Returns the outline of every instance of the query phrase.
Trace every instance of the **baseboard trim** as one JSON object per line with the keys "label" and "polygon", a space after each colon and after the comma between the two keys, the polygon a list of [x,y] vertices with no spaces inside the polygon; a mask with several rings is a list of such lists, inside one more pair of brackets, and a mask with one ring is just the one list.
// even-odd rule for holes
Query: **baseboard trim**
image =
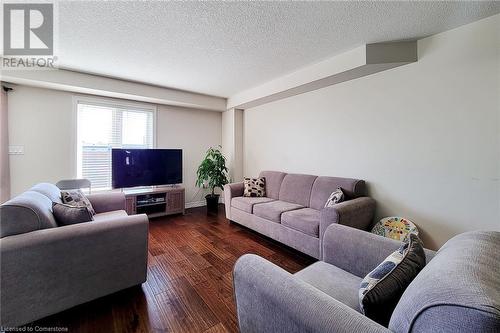
{"label": "baseboard trim", "polygon": [[[201,201],[196,201],[188,202],[185,204],[185,208],[192,208],[206,206],[206,200],[199,200]],[[219,199],[219,203],[224,203],[224,202],[222,195]]]}
{"label": "baseboard trim", "polygon": [[185,208],[192,208],[206,206],[206,201],[204,200],[200,201],[187,202],[185,205]]}

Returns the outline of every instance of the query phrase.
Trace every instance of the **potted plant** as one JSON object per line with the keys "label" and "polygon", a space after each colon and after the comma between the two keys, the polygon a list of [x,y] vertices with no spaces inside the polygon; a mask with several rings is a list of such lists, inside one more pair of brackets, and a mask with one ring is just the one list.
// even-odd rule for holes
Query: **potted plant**
{"label": "potted plant", "polygon": [[223,186],[229,182],[228,175],[228,169],[225,164],[226,160],[220,150],[221,146],[217,148],[212,147],[208,149],[205,157],[198,168],[197,175],[196,186],[205,188],[206,186],[212,191],[205,196],[207,205],[207,210],[211,212],[215,212],[218,210],[219,194],[214,193],[216,188],[223,190]]}

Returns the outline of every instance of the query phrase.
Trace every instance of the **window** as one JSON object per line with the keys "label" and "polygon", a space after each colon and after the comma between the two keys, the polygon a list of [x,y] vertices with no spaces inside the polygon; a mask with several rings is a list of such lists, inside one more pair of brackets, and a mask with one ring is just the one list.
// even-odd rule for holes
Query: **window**
{"label": "window", "polygon": [[154,148],[154,121],[155,109],[121,105],[77,101],[77,177],[90,179],[93,189],[102,190],[111,188],[111,148]]}

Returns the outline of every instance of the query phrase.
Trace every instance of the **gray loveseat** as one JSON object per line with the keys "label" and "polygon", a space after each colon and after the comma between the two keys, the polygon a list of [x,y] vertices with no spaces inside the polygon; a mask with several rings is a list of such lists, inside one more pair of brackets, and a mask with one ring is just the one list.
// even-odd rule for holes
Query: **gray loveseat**
{"label": "gray loveseat", "polygon": [[123,193],[110,193],[96,194],[88,196],[96,212],[95,221],[58,227],[52,213],[52,202],[61,202],[59,189],[52,184],[42,183],[14,198],[0,206],[0,254],[1,258],[0,277],[0,326],[7,327],[22,325],[105,295],[142,283],[146,280],[148,235],[148,219],[146,215],[128,216],[125,211],[125,198]]}
{"label": "gray loveseat", "polygon": [[[224,192],[226,216],[229,220],[236,222],[318,259],[320,258],[320,250],[324,232],[329,225],[336,223],[360,229],[366,229],[371,226],[375,208],[375,201],[371,198],[365,196],[365,182],[361,180],[345,178],[318,176],[301,174],[290,174],[274,171],[262,171],[258,177],[265,177],[266,187],[266,197],[243,197],[244,188],[243,183],[234,183],[224,186]],[[327,199],[339,186],[347,196],[347,200],[330,208],[324,208]]]}
{"label": "gray loveseat", "polygon": [[426,249],[427,264],[404,292],[392,315],[388,328],[382,326],[360,313],[358,295],[361,279],[400,246],[399,242],[366,232],[335,224],[328,228],[324,237],[324,259],[293,275],[257,255],[245,255],[238,260],[234,269],[234,282],[239,324],[242,333],[259,332],[368,332],[447,332],[451,333],[466,332],[500,332],[500,232],[488,232],[480,231],[461,234],[448,241],[437,253]]}

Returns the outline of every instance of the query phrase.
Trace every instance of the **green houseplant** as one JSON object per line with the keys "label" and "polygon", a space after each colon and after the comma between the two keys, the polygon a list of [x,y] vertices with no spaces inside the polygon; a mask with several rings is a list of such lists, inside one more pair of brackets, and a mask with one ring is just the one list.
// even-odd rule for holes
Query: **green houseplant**
{"label": "green houseplant", "polygon": [[207,151],[206,155],[197,170],[197,175],[196,186],[204,188],[206,186],[212,191],[205,196],[207,204],[207,211],[217,211],[218,209],[219,194],[214,193],[216,188],[223,190],[223,186],[229,182],[228,175],[228,169],[225,164],[226,160],[220,150],[223,147],[219,146],[216,148],[210,147]]}

